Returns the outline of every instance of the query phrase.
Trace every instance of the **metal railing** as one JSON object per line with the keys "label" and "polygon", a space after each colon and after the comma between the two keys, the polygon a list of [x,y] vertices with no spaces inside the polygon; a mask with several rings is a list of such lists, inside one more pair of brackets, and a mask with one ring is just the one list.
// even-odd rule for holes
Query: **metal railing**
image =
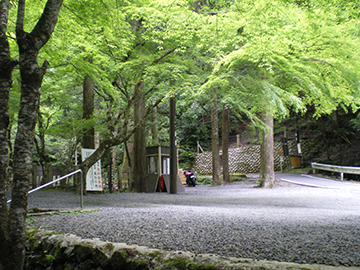
{"label": "metal railing", "polygon": [[[41,189],[58,182],[69,177],[78,173],[81,173],[80,190],[80,207],[83,208],[83,182],[82,177],[83,179],[83,173],[81,169],[79,169],[77,170],[72,172],[66,175],[49,182],[38,187],[28,191],[28,195],[29,194]],[[11,202],[11,199],[10,199],[6,202],[9,203]]]}
{"label": "metal railing", "polygon": [[315,169],[328,171],[339,172],[340,174],[341,181],[345,180],[344,179],[344,173],[351,174],[360,174],[360,167],[344,166],[333,165],[317,163],[313,162],[315,163],[311,163],[312,168]]}

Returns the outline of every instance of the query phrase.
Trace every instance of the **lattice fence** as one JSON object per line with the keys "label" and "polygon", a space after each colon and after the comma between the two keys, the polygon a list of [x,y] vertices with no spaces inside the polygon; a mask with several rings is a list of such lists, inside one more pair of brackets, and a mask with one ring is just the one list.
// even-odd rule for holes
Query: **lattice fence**
{"label": "lattice fence", "polygon": [[[260,145],[253,145],[249,146],[229,149],[229,173],[258,173],[260,170]],[[199,153],[196,157],[196,165],[195,167],[196,171],[202,174],[212,174],[212,152],[205,152],[203,153]],[[277,152],[283,149],[282,143],[274,143],[274,164],[275,170],[280,170],[281,166],[280,157]],[[295,141],[288,141],[289,153],[291,155],[296,155],[296,145]],[[302,143],[302,153],[306,152],[306,144]],[[286,164],[282,164],[283,168]],[[220,150],[220,157],[222,153]]]}

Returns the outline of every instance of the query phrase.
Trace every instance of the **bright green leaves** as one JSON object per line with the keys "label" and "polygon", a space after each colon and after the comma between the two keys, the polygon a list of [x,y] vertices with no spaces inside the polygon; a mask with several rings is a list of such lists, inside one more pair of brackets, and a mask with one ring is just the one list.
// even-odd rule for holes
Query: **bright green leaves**
{"label": "bright green leaves", "polygon": [[[85,76],[90,76],[95,84],[97,113],[93,120],[98,130],[102,129],[109,100],[113,101],[114,111],[121,111],[133,96],[133,86],[140,82],[145,82],[144,91],[148,105],[163,96],[179,94],[185,104],[183,108],[189,107],[191,112],[200,113],[202,109],[195,102],[207,103],[209,96],[206,91],[216,88],[221,101],[255,119],[256,114],[265,108],[279,118],[286,117],[290,108],[302,112],[306,106],[315,106],[317,115],[329,113],[340,105],[357,107],[359,103],[359,63],[360,9],[358,1],[332,0],[279,0],[203,1],[167,0],[109,1],[78,0],[65,2],[55,31],[50,41],[42,50],[40,56],[41,60],[48,59],[51,66],[48,70],[42,86],[42,111],[44,115],[52,115],[54,126],[79,126],[87,124],[70,120],[81,118],[82,83]],[[40,1],[29,1],[25,29],[31,30],[41,13],[44,3]],[[9,26],[9,36],[14,38],[12,21]],[[12,52],[16,44],[11,42]]]}
{"label": "bright green leaves", "polygon": [[355,109],[359,103],[358,73],[356,69],[359,53],[355,44],[358,40],[354,26],[355,22],[350,15],[349,4],[340,8],[345,13],[339,12],[339,6],[330,4],[312,5],[309,0],[307,6],[289,1],[264,1],[237,1],[232,7],[226,17],[231,22],[239,19],[244,27],[236,37],[228,36],[234,40],[239,36],[243,37],[236,50],[230,51],[224,56],[217,54],[223,59],[216,64],[214,70],[208,81],[203,87],[204,89],[215,87],[222,91],[224,100],[242,104],[246,104],[250,111],[259,111],[265,108],[272,111],[276,117],[286,117],[289,107],[302,112],[307,104],[316,107],[316,115],[327,114],[334,110],[341,104],[348,106],[353,104]]}

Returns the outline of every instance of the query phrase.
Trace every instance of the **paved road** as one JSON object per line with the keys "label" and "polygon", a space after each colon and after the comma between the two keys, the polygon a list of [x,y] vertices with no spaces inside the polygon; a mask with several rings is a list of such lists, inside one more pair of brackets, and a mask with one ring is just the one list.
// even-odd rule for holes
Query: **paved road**
{"label": "paved road", "polygon": [[320,188],[340,189],[347,190],[356,190],[360,191],[360,183],[354,183],[350,182],[333,180],[320,177],[312,175],[302,174],[276,174],[276,177],[281,179],[283,181],[292,183],[300,185],[313,187]]}

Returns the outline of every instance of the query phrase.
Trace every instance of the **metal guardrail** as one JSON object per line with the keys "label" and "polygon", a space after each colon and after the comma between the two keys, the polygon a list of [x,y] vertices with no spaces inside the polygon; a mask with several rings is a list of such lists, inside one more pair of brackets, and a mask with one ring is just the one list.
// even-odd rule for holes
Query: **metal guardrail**
{"label": "metal guardrail", "polygon": [[[78,173],[81,173],[80,190],[80,207],[83,208],[83,183],[82,179],[83,177],[83,173],[81,169],[79,169],[66,175],[56,179],[38,187],[28,191],[28,194],[32,193],[36,191],[46,187],[60,181]],[[8,203],[12,202],[11,201],[11,199],[6,202]]]}
{"label": "metal guardrail", "polygon": [[331,165],[327,164],[315,163],[316,162],[312,163],[311,164],[312,168],[315,169],[324,170],[328,171],[339,172],[340,174],[341,181],[345,180],[344,179],[344,173],[351,174],[360,174],[360,167],[344,166]]}

